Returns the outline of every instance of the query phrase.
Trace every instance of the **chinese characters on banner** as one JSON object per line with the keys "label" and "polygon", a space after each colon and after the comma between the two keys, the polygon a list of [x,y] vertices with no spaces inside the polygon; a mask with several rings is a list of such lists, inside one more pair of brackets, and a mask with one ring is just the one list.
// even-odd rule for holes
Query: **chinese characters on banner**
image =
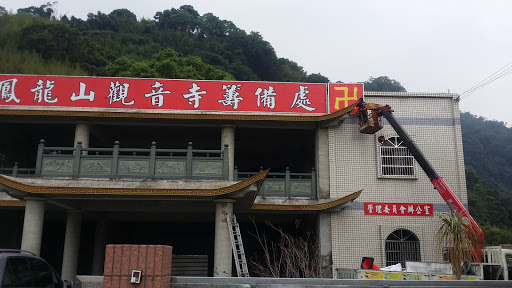
{"label": "chinese characters on banner", "polygon": [[381,203],[365,202],[364,205],[365,215],[390,216],[433,216],[433,203]]}
{"label": "chinese characters on banner", "polygon": [[[7,75],[0,75],[0,105],[19,106],[83,107],[96,108],[164,109],[179,110],[236,111],[309,113],[320,114],[332,113],[356,102],[358,97],[362,97],[363,84],[313,84],[258,82],[178,80],[81,77]],[[332,96],[327,104],[327,93],[328,89]]]}

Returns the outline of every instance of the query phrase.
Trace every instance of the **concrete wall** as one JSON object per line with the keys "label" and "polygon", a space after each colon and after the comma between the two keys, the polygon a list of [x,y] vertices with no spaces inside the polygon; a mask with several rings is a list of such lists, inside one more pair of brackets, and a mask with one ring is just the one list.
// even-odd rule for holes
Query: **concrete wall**
{"label": "concrete wall", "polygon": [[[415,168],[416,177],[412,179],[393,179],[379,177],[379,165],[380,157],[377,139],[378,135],[393,136],[397,135],[389,124],[384,120],[385,128],[374,135],[359,134],[356,119],[349,119],[339,126],[330,128],[329,132],[330,178],[330,189],[331,197],[340,197],[364,188],[363,194],[349,208],[331,215],[333,256],[333,272],[338,268],[358,268],[363,256],[374,257],[377,265],[381,267],[386,264],[384,243],[388,235],[396,229],[409,229],[420,239],[421,261],[441,261],[441,253],[436,250],[435,235],[438,225],[437,217],[389,216],[364,216],[364,202],[417,203],[433,203],[435,212],[445,212],[450,210],[418,164]],[[454,101],[454,94],[374,93],[366,93],[365,101],[381,104],[388,104],[395,110],[394,115],[460,200],[467,206],[467,194],[465,180],[458,103]]]}
{"label": "concrete wall", "polygon": [[[395,287],[399,288],[408,287],[486,287],[510,287],[510,281],[491,281],[487,280],[475,281],[441,281],[437,280],[427,281],[406,281],[406,283],[402,280],[367,280],[345,279],[324,279],[274,278],[248,277],[176,277],[172,277],[172,282],[171,287],[176,288],[225,288],[229,287],[236,288],[306,288],[333,287]],[[75,283],[75,288],[102,288],[102,276],[77,276]]]}

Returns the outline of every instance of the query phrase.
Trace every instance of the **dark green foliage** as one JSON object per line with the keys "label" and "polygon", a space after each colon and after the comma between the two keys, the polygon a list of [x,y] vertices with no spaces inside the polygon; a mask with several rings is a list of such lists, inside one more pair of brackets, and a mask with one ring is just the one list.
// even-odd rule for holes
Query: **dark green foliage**
{"label": "dark green foliage", "polygon": [[467,112],[461,114],[461,126],[463,137],[465,164],[472,167],[478,175],[485,179],[489,179],[503,186],[503,192],[512,195],[512,129],[506,127],[504,122],[490,121]]}
{"label": "dark green foliage", "polygon": [[311,74],[306,77],[306,82],[313,83],[329,83],[329,79],[326,77],[320,74]]}
{"label": "dark green foliage", "polygon": [[488,246],[494,245],[507,244],[512,242],[512,230],[509,228],[501,228],[493,226],[485,225],[481,226],[481,227],[485,234],[484,243],[486,245],[490,245]]}
{"label": "dark green foliage", "polygon": [[371,77],[365,82],[364,83],[364,90],[367,91],[372,91],[393,92],[407,92],[407,90],[397,81],[393,79],[391,79],[386,76],[382,76],[375,78]]}
{"label": "dark green foliage", "polygon": [[[32,16],[28,14],[24,13],[14,15],[6,13],[0,15],[0,44],[0,73],[11,74],[41,74],[64,75],[88,75],[85,71],[76,65],[71,63],[66,59],[63,62],[62,59],[43,59],[42,55],[32,50],[21,47],[25,41],[22,37],[22,29],[30,27],[36,22],[43,25],[55,23],[50,20]],[[44,39],[44,36],[49,37],[46,30],[41,36],[46,43],[49,43],[51,39]],[[53,49],[51,53],[59,54],[58,49]],[[53,48],[61,47],[54,43]],[[57,31],[63,27],[58,27]]]}
{"label": "dark green foliage", "polygon": [[466,171],[468,194],[468,200],[472,215],[479,220],[479,223],[483,224],[496,226],[502,228],[506,228],[512,226],[512,199],[512,195],[506,195],[503,191],[504,187],[500,187],[500,185],[494,182],[487,180],[480,180],[480,179],[472,168],[467,166]]}
{"label": "dark green foliage", "polygon": [[[33,18],[16,33],[7,38],[23,51],[35,52],[47,61],[60,61],[85,70],[90,75],[99,75],[146,77],[182,77],[202,79],[217,79],[234,78],[238,80],[258,80],[326,83],[329,79],[319,74],[308,74],[297,64],[287,59],[278,59],[272,46],[257,32],[246,33],[229,21],[220,19],[211,13],[200,15],[191,5],[184,5],[177,9],[173,8],[155,13],[154,19],[138,19],[134,13],[126,9],[117,9],[108,14],[100,12],[89,13],[86,20],[65,16],[58,20],[53,17],[53,2],[37,7],[21,8],[15,16],[0,10],[0,22],[15,21],[23,14]],[[167,48],[171,48],[183,59],[170,61],[177,65],[178,72],[170,68],[166,73],[158,72],[154,62],[154,56]],[[130,69],[121,71],[116,65],[130,63]],[[228,73],[218,73],[219,69]]]}
{"label": "dark green foliage", "polygon": [[96,75],[99,69],[106,64],[99,54],[99,46],[91,42],[89,39],[82,37],[79,31],[63,23],[55,21],[45,22],[47,21],[35,21],[24,26],[21,30],[21,36],[18,42],[18,46],[20,50],[33,51],[37,52],[44,60],[66,62],[76,65],[87,71],[91,75]]}
{"label": "dark green foliage", "polygon": [[56,1],[52,3],[48,2],[44,4],[39,7],[33,6],[26,8],[21,8],[16,11],[19,13],[26,13],[31,15],[49,19],[53,17],[54,11],[53,6],[57,3]]}
{"label": "dark green foliage", "polygon": [[484,241],[486,245],[496,245],[506,243],[512,243],[512,184],[510,175],[512,167],[510,163],[512,152],[507,148],[512,138],[512,131],[502,122],[485,120],[484,118],[475,116],[468,113],[461,113],[461,123],[464,147],[464,155],[466,166],[466,176],[468,195],[468,200],[471,214],[480,225],[485,234]]}
{"label": "dark green foliage", "polygon": [[210,65],[203,63],[200,58],[195,56],[181,57],[177,52],[170,48],[168,48],[154,55],[151,60],[135,61],[124,56],[119,58],[112,63],[106,66],[107,76],[135,77],[140,78],[163,78],[186,79],[196,79],[203,80],[207,79],[214,80],[234,80],[233,76],[221,70],[217,69]]}

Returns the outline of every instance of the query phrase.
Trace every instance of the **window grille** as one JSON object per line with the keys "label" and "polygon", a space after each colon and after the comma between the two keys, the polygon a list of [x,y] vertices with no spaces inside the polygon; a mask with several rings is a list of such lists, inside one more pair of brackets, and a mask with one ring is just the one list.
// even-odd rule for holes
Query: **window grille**
{"label": "window grille", "polygon": [[400,263],[405,268],[405,261],[421,261],[420,248],[420,243],[418,239],[411,231],[404,229],[399,229],[391,233],[387,238],[385,243],[386,261],[386,266],[394,265]]}
{"label": "window grille", "polygon": [[397,136],[393,136],[388,138],[382,143],[380,147],[381,169],[381,176],[386,177],[403,177],[410,178],[411,176],[415,177],[414,162],[414,158],[409,151],[408,148],[403,145],[403,141]]}

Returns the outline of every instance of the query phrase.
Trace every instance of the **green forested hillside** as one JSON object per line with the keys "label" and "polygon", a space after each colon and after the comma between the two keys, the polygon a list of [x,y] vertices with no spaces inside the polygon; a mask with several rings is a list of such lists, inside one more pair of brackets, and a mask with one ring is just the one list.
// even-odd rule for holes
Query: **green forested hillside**
{"label": "green forested hillside", "polygon": [[25,53],[33,53],[49,65],[60,63],[69,70],[58,69],[49,74],[83,74],[103,76],[158,77],[173,78],[220,79],[319,82],[329,82],[328,78],[318,74],[308,74],[296,63],[285,58],[279,58],[271,45],[255,32],[248,33],[238,28],[231,21],[222,20],[210,13],[201,15],[191,6],[185,5],[180,8],[155,12],[154,19],[137,20],[136,15],[127,9],[117,9],[108,14],[89,14],[86,20],[64,17],[57,19],[53,16],[52,4],[21,9],[13,16],[0,8],[0,49],[19,59],[15,62],[3,63],[9,59],[0,59],[1,73],[34,73],[32,69],[44,70],[29,66],[40,66],[23,60]]}
{"label": "green forested hillside", "polygon": [[466,112],[461,114],[461,124],[468,194],[470,211],[474,218],[482,227],[485,233],[485,240],[487,244],[493,244],[512,243],[512,129],[506,127],[505,123],[496,121],[490,121]]}
{"label": "green forested hillside", "polygon": [[[297,63],[288,59],[278,57],[272,46],[257,32],[246,32],[227,20],[223,20],[210,13],[201,15],[189,4],[179,8],[155,12],[153,19],[137,19],[134,13],[126,9],[117,9],[108,14],[101,13],[89,14],[85,20],[72,17],[55,18],[52,3],[37,7],[26,7],[11,15],[0,5],[0,74],[32,74],[77,75],[131,77],[156,77],[180,79],[262,80],[267,81],[326,83],[330,80],[321,74],[308,73]],[[486,232],[486,244],[512,243],[512,130],[501,122],[491,121],[463,112],[461,116],[470,211]],[[407,91],[395,80],[382,76],[365,81],[365,89],[371,91]]]}
{"label": "green forested hillside", "polygon": [[461,118],[465,160],[465,165],[472,167],[477,174],[481,177],[495,182],[501,185],[502,192],[512,195],[512,129],[505,126],[505,123],[496,121],[489,121],[466,112],[461,114]]}

